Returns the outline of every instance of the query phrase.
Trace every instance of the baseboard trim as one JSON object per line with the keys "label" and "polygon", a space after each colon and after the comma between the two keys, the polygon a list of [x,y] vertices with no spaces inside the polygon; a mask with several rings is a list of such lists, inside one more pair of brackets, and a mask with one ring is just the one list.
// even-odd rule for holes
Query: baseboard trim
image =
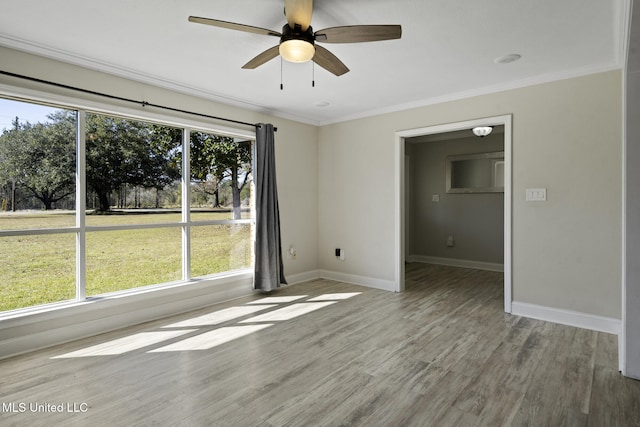
{"label": "baseboard trim", "polygon": [[319,270],[314,270],[310,271],[296,274],[288,275],[286,277],[288,285],[293,285],[309,281],[315,280],[321,278]]}
{"label": "baseboard trim", "polygon": [[406,258],[408,262],[415,262],[432,264],[466,268],[478,269],[482,270],[502,272],[504,271],[504,265],[499,263],[494,263],[478,261],[457,259],[438,257],[415,255],[410,255]]}
{"label": "baseboard trim", "polygon": [[381,279],[326,270],[314,270],[287,276],[288,286],[319,279],[325,279],[338,281],[353,284],[394,292],[396,291],[396,286],[394,282]]}
{"label": "baseboard trim", "polygon": [[396,284],[392,281],[375,278],[344,273],[326,270],[318,270],[320,278],[333,280],[353,284],[360,285],[372,288],[394,292],[397,291]]}
{"label": "baseboard trim", "polygon": [[593,315],[585,313],[519,302],[512,302],[512,315],[522,316],[581,328],[591,330],[619,335],[621,330],[621,320],[619,319]]}

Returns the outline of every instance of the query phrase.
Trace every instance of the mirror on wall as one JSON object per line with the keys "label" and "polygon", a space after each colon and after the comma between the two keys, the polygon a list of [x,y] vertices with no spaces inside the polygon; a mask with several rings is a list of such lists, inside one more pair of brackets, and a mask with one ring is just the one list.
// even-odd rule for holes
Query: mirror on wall
{"label": "mirror on wall", "polygon": [[448,156],[446,160],[446,193],[481,193],[504,192],[504,151],[495,152],[471,154]]}

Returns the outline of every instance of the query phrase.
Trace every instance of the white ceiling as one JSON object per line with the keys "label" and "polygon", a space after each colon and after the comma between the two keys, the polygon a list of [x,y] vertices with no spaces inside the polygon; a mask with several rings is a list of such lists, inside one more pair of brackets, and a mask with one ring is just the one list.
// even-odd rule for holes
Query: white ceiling
{"label": "white ceiling", "polygon": [[[401,40],[356,44],[323,44],[350,68],[350,73],[337,77],[315,66],[315,87],[311,86],[313,68],[311,63],[301,64],[283,63],[284,90],[280,90],[281,60],[277,58],[254,70],[244,70],[240,67],[260,52],[279,43],[277,38],[189,23],[187,17],[193,15],[246,24],[280,31],[285,22],[282,0],[118,0],[104,1],[0,0],[0,45],[27,51],[234,105],[312,124],[324,124],[484,93],[622,67],[625,32],[630,0],[315,0],[312,24],[315,30],[333,26],[371,24],[402,24],[403,32]],[[508,64],[496,64],[493,59],[511,52],[523,55],[519,61]]]}

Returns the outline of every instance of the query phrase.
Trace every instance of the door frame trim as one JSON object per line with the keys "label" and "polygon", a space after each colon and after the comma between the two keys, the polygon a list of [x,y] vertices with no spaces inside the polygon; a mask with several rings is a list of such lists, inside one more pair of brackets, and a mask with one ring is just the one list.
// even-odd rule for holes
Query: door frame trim
{"label": "door frame trim", "polygon": [[504,126],[504,159],[505,163],[504,202],[504,311],[510,314],[512,310],[512,175],[512,114],[503,115],[430,126],[395,132],[395,161],[394,194],[395,216],[395,242],[394,246],[395,262],[395,292],[402,292],[405,288],[405,223],[404,219],[405,211],[405,139],[420,136],[470,129],[476,126]]}

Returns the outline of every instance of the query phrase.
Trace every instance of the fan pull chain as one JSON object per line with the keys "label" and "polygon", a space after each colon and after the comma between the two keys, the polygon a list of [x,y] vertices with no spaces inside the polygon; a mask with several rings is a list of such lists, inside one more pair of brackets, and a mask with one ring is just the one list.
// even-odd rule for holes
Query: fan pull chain
{"label": "fan pull chain", "polygon": [[315,87],[315,64],[316,63],[312,62],[312,87]]}
{"label": "fan pull chain", "polygon": [[282,57],[280,57],[281,63],[281,80],[280,87],[281,91],[282,91],[284,87],[283,84],[283,61]]}

